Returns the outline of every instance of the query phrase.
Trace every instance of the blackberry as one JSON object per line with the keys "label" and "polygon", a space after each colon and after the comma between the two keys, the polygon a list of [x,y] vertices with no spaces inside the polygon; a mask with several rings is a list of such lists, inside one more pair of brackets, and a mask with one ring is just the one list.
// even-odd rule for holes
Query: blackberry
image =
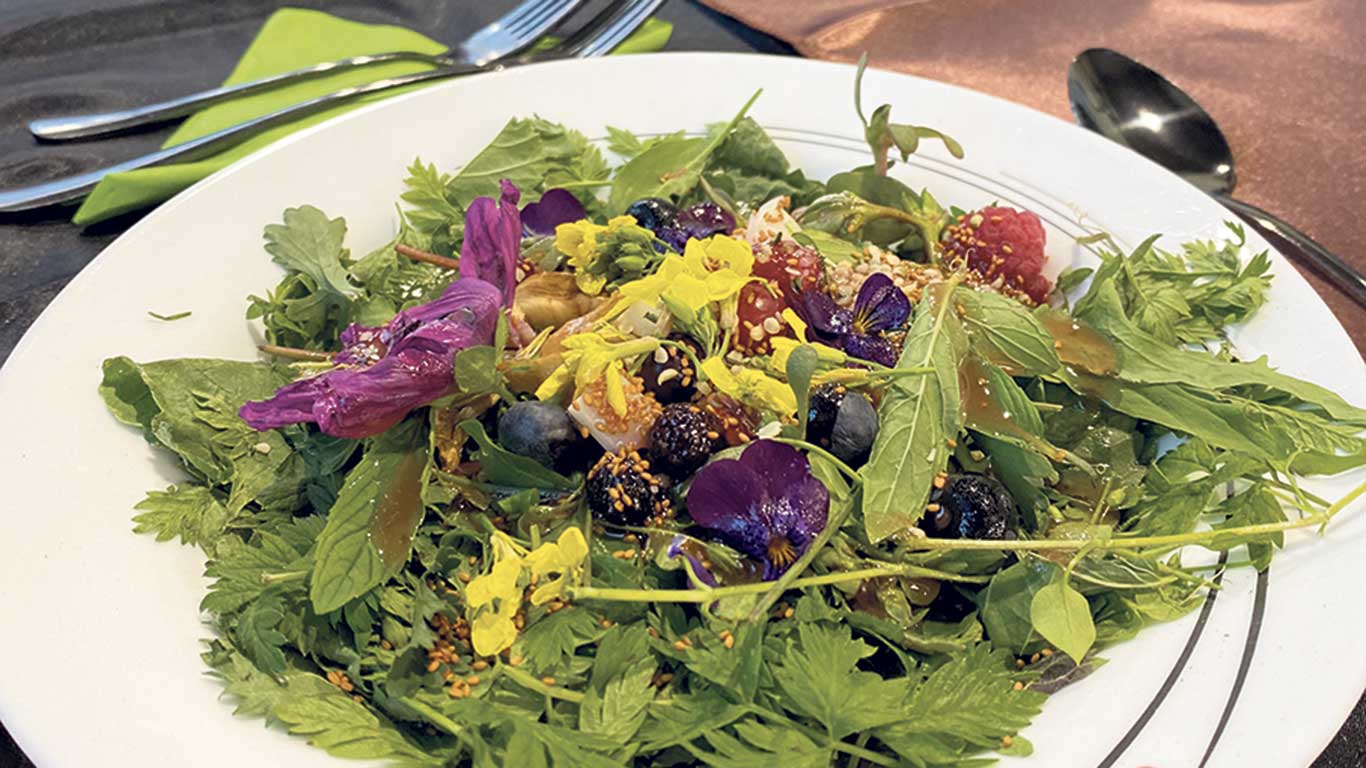
{"label": "blackberry", "polygon": [[595,517],[610,524],[639,526],[661,521],[672,514],[671,502],[668,493],[670,481],[666,475],[651,472],[650,462],[637,451],[624,448],[616,452],[604,454],[588,473],[585,490],[588,506]]}
{"label": "blackberry", "polygon": [[[661,347],[646,358],[639,371],[639,375],[644,383],[645,391],[653,394],[658,402],[665,404],[684,402],[691,399],[696,392],[696,372],[690,358],[676,347]],[[685,337],[673,334],[670,339],[687,345],[697,355],[700,351],[696,344]]]}
{"label": "blackberry", "polygon": [[984,475],[973,473],[948,475],[938,490],[931,494],[930,502],[919,526],[930,538],[1005,539],[1011,527],[1016,524],[1017,512],[1015,502],[1007,490],[999,481]]}
{"label": "blackberry", "polygon": [[819,386],[812,391],[808,412],[807,439],[829,450],[842,461],[857,466],[867,461],[879,427],[877,414],[870,401],[862,394],[851,392],[843,385],[830,383]]}
{"label": "blackberry", "polygon": [[722,425],[719,419],[696,405],[684,404],[672,404],[664,408],[663,412],[655,421],[649,433],[651,452],[663,469],[679,477],[686,477],[702,466],[710,455],[723,447]]}

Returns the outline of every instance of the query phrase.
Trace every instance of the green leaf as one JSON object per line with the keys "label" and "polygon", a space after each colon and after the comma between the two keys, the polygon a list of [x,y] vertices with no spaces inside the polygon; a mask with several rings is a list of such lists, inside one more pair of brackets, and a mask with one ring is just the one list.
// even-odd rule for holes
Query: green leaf
{"label": "green leaf", "polygon": [[659,197],[668,198],[686,195],[696,186],[704,168],[711,156],[743,118],[761,91],[752,96],[725,128],[711,138],[667,138],[652,146],[619,168],[614,178],[608,207],[614,211],[624,211],[633,201],[647,197]]}
{"label": "green leaf", "polygon": [[915,765],[957,765],[960,758],[984,749],[999,748],[1003,737],[1022,730],[1041,709],[1045,696],[1028,689],[1016,690],[1013,660],[1006,651],[993,651],[990,644],[980,643],[932,671],[912,692],[904,708],[904,721],[875,730],[874,736]]}
{"label": "green leaf", "polygon": [[800,643],[784,653],[782,665],[773,671],[775,682],[783,695],[782,704],[788,710],[811,718],[822,724],[832,739],[842,739],[849,735],[904,719],[903,707],[909,690],[905,678],[885,679],[875,673],[858,670],[855,664],[875,652],[873,647],[852,638],[847,627],[829,627],[810,623],[799,626]]}
{"label": "green leaf", "polygon": [[245,606],[237,618],[234,630],[234,637],[242,651],[262,671],[272,675],[281,675],[285,670],[285,657],[281,648],[287,639],[277,628],[284,617],[282,600],[278,594],[267,592]]}
{"label": "green leaf", "polygon": [[956,293],[954,299],[962,311],[961,315],[964,326],[971,332],[971,345],[973,350],[995,365],[1001,366],[1015,376],[1036,376],[1052,374],[1061,367],[1053,338],[1035,316],[1019,302],[991,291],[962,290]]}
{"label": "green leaf", "polygon": [[961,426],[960,397],[957,369],[963,353],[962,330],[952,310],[952,285],[942,296],[920,301],[897,367],[907,368],[932,367],[931,374],[902,379],[887,387],[879,412],[880,427],[868,462],[859,473],[864,477],[863,514],[867,537],[876,542],[916,525],[923,513],[934,477],[945,470],[951,452],[946,441],[957,436]]}
{"label": "green leaf", "polygon": [[509,452],[489,438],[481,423],[473,418],[460,423],[459,428],[477,443],[479,449],[477,455],[484,477],[493,484],[517,488],[533,488],[571,491],[578,487],[576,483],[546,467],[533,459]]}
{"label": "green leaf", "polygon": [[[410,420],[375,439],[358,466],[349,473],[335,503],[329,512],[327,524],[318,540],[314,566],[310,575],[310,597],[315,610],[320,614],[329,613],[378,585],[396,568],[386,564],[388,558],[377,540],[377,520],[386,513],[386,505],[406,508],[395,512],[406,515],[415,504],[420,515],[421,504],[415,489],[406,487],[415,479],[404,467],[422,464],[414,461],[422,434],[419,422]],[[402,553],[401,562],[407,562],[407,550]]]}
{"label": "green leaf", "polygon": [[685,746],[689,753],[707,765],[719,768],[771,768],[777,760],[790,768],[828,768],[831,761],[830,747],[816,743],[812,738],[792,725],[748,719],[736,723],[731,727],[736,733],[735,737],[724,731],[709,731],[703,736],[714,752],[708,753],[690,744]]}
{"label": "green leaf", "polygon": [[546,178],[555,172],[563,172],[578,161],[586,146],[582,136],[562,125],[536,117],[525,119],[512,118],[493,140],[451,178],[446,185],[446,198],[463,209],[478,196],[498,197],[501,179],[508,179],[528,197],[538,197],[535,193],[544,189]]}
{"label": "green leaf", "polygon": [[591,611],[577,608],[548,614],[529,624],[521,634],[517,647],[530,667],[540,673],[558,671],[565,660],[573,655],[577,647],[597,640],[605,633]]}
{"label": "green leaf", "polygon": [[1096,631],[1087,599],[1069,584],[1067,575],[1054,564],[1052,579],[1034,594],[1030,606],[1030,618],[1032,626],[1046,641],[1069,655],[1079,665],[1086,653],[1094,644]]}
{"label": "green leaf", "polygon": [[996,573],[978,596],[979,614],[988,635],[995,646],[1017,654],[1023,654],[1039,647],[1040,643],[1032,629],[1032,602],[1035,594],[1053,580],[1053,565],[1038,558],[1030,557]]}
{"label": "green leaf", "polygon": [[648,707],[657,692],[652,683],[656,668],[652,658],[648,656],[641,659],[629,670],[607,683],[601,696],[595,688],[589,688],[580,707],[579,728],[586,733],[599,735],[623,745],[630,744],[646,717]]}
{"label": "green leaf", "polygon": [[[1231,496],[1214,510],[1226,514],[1225,521],[1212,526],[1216,530],[1285,522],[1286,515],[1281,503],[1264,485],[1258,484]],[[1232,535],[1215,537],[1210,548],[1230,548],[1241,543],[1246,543],[1249,557],[1257,571],[1263,571],[1269,566],[1274,548],[1284,547],[1284,534],[1280,531],[1258,535]]]}
{"label": "green leaf", "polygon": [[495,392],[500,384],[500,377],[497,370],[498,352],[491,346],[483,345],[467,348],[456,353],[453,366],[455,381],[462,391],[468,394],[483,394]]}
{"label": "green leaf", "polygon": [[266,249],[276,263],[287,269],[306,275],[321,289],[341,303],[354,297],[355,290],[348,280],[348,273],[342,262],[344,254],[343,241],[346,231],[345,219],[329,219],[320,209],[306,205],[301,207],[286,209],[283,215],[283,224],[268,225],[265,229]]}
{"label": "green leaf", "polygon": [[219,614],[233,613],[248,602],[255,599],[268,588],[262,575],[291,572],[307,565],[302,559],[303,552],[296,549],[282,536],[266,531],[258,531],[252,544],[242,542],[234,537],[225,537],[216,549],[216,557],[210,560],[205,569],[205,576],[215,580],[201,603],[201,609]]}
{"label": "green leaf", "polygon": [[154,533],[157,541],[166,541],[178,537],[182,543],[195,545],[209,553],[214,543],[223,533],[227,517],[225,508],[207,487],[187,483],[170,487],[165,491],[150,491],[145,499],[134,507],[142,513],[134,517],[136,533]]}
{"label": "green leaf", "polygon": [[799,420],[800,432],[804,439],[809,416],[808,407],[812,377],[820,362],[818,354],[810,344],[802,344],[790,352],[786,365],[786,374],[788,382],[796,397]]}
{"label": "green leaf", "polygon": [[655,752],[674,746],[691,742],[707,733],[718,730],[749,713],[746,706],[733,704],[712,690],[656,699],[648,706],[649,724],[642,732],[642,752]]}
{"label": "green leaf", "polygon": [[390,760],[400,765],[440,767],[447,764],[447,757],[438,752],[434,753],[410,741],[394,724],[348,696],[318,676],[299,673],[288,675],[288,694],[274,704],[273,713],[293,734],[305,736],[309,743],[337,757],[362,760]]}
{"label": "green leaf", "polygon": [[591,673],[590,686],[601,694],[609,681],[626,675],[630,667],[649,654],[649,638],[644,623],[616,624],[603,635],[598,644]]}
{"label": "green leaf", "polygon": [[608,150],[628,161],[662,141],[681,138],[685,135],[683,131],[651,137],[642,140],[628,130],[607,125],[606,129],[608,136],[607,146]]}
{"label": "green leaf", "polygon": [[764,664],[763,657],[764,626],[754,624],[740,624],[735,627],[733,647],[727,648],[720,640],[695,641],[694,646],[683,653],[682,658],[689,671],[723,690],[729,697],[738,702],[751,702],[759,689]]}
{"label": "green leaf", "polygon": [[827,264],[836,264],[856,261],[862,257],[863,249],[857,244],[832,234],[813,229],[798,232],[793,235],[793,239],[802,245],[816,249],[821,255]]}

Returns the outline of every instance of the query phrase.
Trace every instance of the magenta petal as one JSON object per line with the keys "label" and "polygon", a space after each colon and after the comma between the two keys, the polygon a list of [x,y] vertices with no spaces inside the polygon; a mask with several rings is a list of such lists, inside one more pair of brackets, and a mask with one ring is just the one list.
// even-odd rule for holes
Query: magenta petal
{"label": "magenta petal", "polygon": [[321,393],[322,376],[315,376],[290,383],[280,388],[272,398],[264,401],[249,401],[240,408],[239,415],[254,430],[261,431],[298,423],[314,421],[313,407]]}
{"label": "magenta petal", "polygon": [[870,334],[901,328],[910,316],[910,303],[903,291],[897,287],[889,276],[876,272],[866,279],[860,289],[855,301],[853,326],[859,333]]}
{"label": "magenta petal", "polygon": [[552,235],[559,224],[574,222],[585,218],[586,212],[581,202],[568,190],[561,188],[554,188],[546,192],[538,202],[529,204],[521,210],[521,225],[530,232],[539,235]]}
{"label": "magenta petal", "polygon": [[501,200],[496,201],[488,197],[480,197],[471,202],[466,211],[464,239],[461,252],[460,273],[463,278],[476,278],[492,284],[500,290],[504,306],[511,306],[516,286],[515,272],[520,253],[522,226],[517,204],[521,194],[511,182],[503,179]]}

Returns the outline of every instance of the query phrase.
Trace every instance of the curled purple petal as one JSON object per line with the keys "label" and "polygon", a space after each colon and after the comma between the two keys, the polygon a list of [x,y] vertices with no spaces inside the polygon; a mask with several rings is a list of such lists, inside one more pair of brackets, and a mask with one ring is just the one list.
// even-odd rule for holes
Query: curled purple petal
{"label": "curled purple petal", "polygon": [[790,306],[807,326],[807,341],[835,342],[844,335],[852,331],[853,323],[853,315],[850,311],[839,306],[832,297],[822,291],[814,290],[792,290],[788,299]]}
{"label": "curled purple petal", "polygon": [[364,367],[343,367],[284,386],[270,399],[245,403],[238,413],[253,429],[262,430],[297,423],[316,422],[324,433],[342,438],[360,438],[378,434],[400,422],[410,411],[454,391],[453,364],[457,350],[492,342],[501,300],[500,290],[484,281],[463,278],[451,284],[436,301],[407,310],[381,329],[352,326],[342,336],[350,344],[335,358],[338,363]]}
{"label": "curled purple petal", "polygon": [[476,278],[489,283],[500,289],[504,306],[512,306],[516,285],[515,273],[520,254],[522,224],[517,204],[521,192],[509,181],[505,179],[501,183],[501,199],[497,201],[488,197],[480,197],[471,202],[466,211],[464,240],[461,251],[460,270],[461,278]]}
{"label": "curled purple petal", "polygon": [[853,326],[859,333],[872,334],[900,328],[909,318],[911,306],[909,300],[901,289],[897,287],[889,276],[881,273],[874,273],[865,280],[856,297],[853,315]]}
{"label": "curled purple petal", "polygon": [[581,202],[568,190],[561,188],[554,188],[546,192],[538,202],[528,204],[521,210],[521,224],[530,233],[538,235],[552,235],[559,224],[574,222],[585,218],[586,212]]}
{"label": "curled purple petal", "polygon": [[681,557],[687,560],[693,573],[697,575],[698,579],[708,586],[716,587],[719,583],[715,575],[705,566],[700,558],[685,549],[687,539],[682,536],[674,536],[667,550],[668,557],[673,558]]}

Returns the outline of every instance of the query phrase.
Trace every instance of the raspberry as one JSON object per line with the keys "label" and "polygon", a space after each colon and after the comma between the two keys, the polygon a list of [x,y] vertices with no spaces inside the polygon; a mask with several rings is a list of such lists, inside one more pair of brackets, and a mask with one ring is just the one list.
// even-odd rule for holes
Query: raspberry
{"label": "raspberry", "polygon": [[662,468],[677,477],[685,477],[702,466],[710,455],[725,446],[722,436],[723,425],[716,416],[696,405],[686,404],[674,404],[665,407],[662,414],[655,421],[649,433],[651,455],[655,457]]}
{"label": "raspberry", "polygon": [[1002,276],[1006,285],[1025,293],[1036,302],[1045,302],[1052,285],[1042,273],[1045,258],[1045,232],[1039,217],[1032,212],[997,206],[991,206],[961,216],[945,230],[944,240],[945,262],[951,266],[958,267],[963,265],[990,280]]}

